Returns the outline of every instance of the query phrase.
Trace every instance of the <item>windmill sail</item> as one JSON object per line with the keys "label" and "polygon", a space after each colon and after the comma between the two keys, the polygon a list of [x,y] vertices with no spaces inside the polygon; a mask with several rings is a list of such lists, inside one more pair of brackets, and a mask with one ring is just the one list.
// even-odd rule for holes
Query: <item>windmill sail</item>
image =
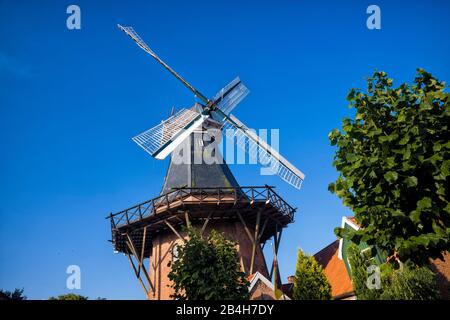
{"label": "windmill sail", "polygon": [[242,149],[255,159],[258,159],[258,153],[259,155],[259,163],[270,168],[272,172],[299,190],[305,177],[303,173],[294,166],[253,132],[234,116],[230,114],[230,117],[223,117],[224,124],[222,130],[232,129],[233,134],[231,135],[227,132],[226,136],[232,139],[236,139],[236,144]]}
{"label": "windmill sail", "polygon": [[241,101],[248,95],[249,91],[245,85],[243,85],[238,76],[236,78],[223,88],[215,95],[213,99],[214,105],[227,115],[231,114],[230,113],[236,106]]}
{"label": "windmill sail", "polygon": [[223,123],[222,130],[233,129],[233,135],[239,147],[246,151],[253,159],[259,159],[260,164],[271,169],[276,174],[299,190],[304,179],[304,174],[295,167],[230,113],[242,99],[250,92],[237,77],[220,91],[216,95],[212,100],[203,95],[153,52],[140,36],[136,33],[132,27],[117,26],[125,33],[140,47],[180,81],[204,103],[200,108],[192,109],[183,109],[157,126],[146,131],[133,138],[135,142],[156,159],[163,159],[169,154],[209,117]]}
{"label": "windmill sail", "polygon": [[196,129],[201,125],[208,116],[209,115],[203,115],[191,109],[182,109],[174,115],[152,128],[134,137],[133,140],[141,147],[153,157],[160,160],[165,158],[169,154],[191,134]]}
{"label": "windmill sail", "polygon": [[209,103],[209,100],[189,83],[174,70],[155,54],[144,41],[135,31],[132,27],[124,27],[118,24],[118,28],[128,35],[132,39],[134,40],[137,45],[151,56],[180,81],[190,90],[205,103]]}

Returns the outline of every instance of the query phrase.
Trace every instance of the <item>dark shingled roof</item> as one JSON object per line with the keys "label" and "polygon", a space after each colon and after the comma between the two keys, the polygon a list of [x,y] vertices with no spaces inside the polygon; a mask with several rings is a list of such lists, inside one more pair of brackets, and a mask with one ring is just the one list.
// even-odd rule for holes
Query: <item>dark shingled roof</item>
{"label": "dark shingled roof", "polygon": [[[202,134],[196,132],[190,135],[188,139],[174,150],[165,178],[161,194],[164,194],[177,188],[188,187],[196,188],[217,187],[239,187],[239,185],[222,156],[221,154],[217,154],[217,158],[223,159],[222,163],[207,164],[211,162],[198,156],[203,149],[212,142],[202,141]],[[183,163],[179,164],[174,161],[174,156],[183,157],[183,148],[190,151],[189,159],[188,163]],[[217,122],[207,121],[203,127],[204,129],[214,127],[218,128]],[[201,159],[200,163],[194,163],[195,152],[197,152],[197,158]]]}

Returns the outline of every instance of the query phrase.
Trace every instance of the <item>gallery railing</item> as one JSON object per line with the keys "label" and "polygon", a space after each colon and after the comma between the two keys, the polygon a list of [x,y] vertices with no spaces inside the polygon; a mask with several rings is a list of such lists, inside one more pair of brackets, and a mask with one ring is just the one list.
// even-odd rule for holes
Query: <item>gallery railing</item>
{"label": "gallery railing", "polygon": [[113,214],[112,213],[106,218],[111,220],[112,228],[116,228],[136,222],[151,216],[155,214],[158,208],[164,207],[169,208],[177,202],[186,203],[194,203],[199,204],[206,202],[216,201],[218,204],[222,202],[247,203],[252,204],[259,202],[269,203],[283,215],[287,215],[292,222],[296,210],[285,201],[269,186],[261,187],[228,187],[206,188],[178,188],[172,191],[124,210]]}

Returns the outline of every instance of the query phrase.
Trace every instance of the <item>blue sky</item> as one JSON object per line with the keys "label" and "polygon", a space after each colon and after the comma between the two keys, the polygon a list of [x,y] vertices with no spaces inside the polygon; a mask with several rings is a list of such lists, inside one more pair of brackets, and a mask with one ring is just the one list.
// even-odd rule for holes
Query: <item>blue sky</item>
{"label": "blue sky", "polygon": [[[351,214],[326,187],[338,175],[331,165],[334,151],[328,142],[327,133],[340,125],[342,118],[352,115],[344,98],[351,87],[365,88],[364,78],[376,69],[386,71],[397,84],[412,81],[416,68],[421,67],[443,80],[450,81],[450,4],[445,1],[245,1],[148,1],[72,1],[0,1],[0,140],[2,148],[0,160],[0,288],[9,289],[24,287],[29,298],[43,299],[66,292],[66,266],[78,264],[82,272],[82,289],[76,292],[91,297],[142,299],[143,293],[125,257],[113,254],[106,215],[158,195],[168,162],[154,160],[133,143],[130,138],[157,123],[169,114],[171,106],[188,107],[195,101],[193,95],[138,48],[116,27],[117,23],[134,26],[147,43],[176,70],[207,95],[211,96],[238,74],[252,92],[233,112],[251,128],[280,128],[280,152],[307,175],[302,190],[298,191],[275,177],[259,176],[257,166],[230,166],[241,185],[275,185],[277,192],[298,209],[295,222],[284,232],[279,256],[282,278],[294,272],[297,247],[312,254],[334,240],[333,228],[340,224],[342,216]],[[381,7],[382,30],[367,30],[365,9],[372,3]],[[67,30],[66,25],[66,7],[75,3],[81,7],[81,30]]]}

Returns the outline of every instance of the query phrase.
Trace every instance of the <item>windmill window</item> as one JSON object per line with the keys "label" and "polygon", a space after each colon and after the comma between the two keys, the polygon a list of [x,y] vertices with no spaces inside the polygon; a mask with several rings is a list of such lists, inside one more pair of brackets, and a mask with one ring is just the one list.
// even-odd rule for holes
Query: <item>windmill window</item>
{"label": "windmill window", "polygon": [[174,262],[178,260],[178,246],[176,243],[172,248],[172,262]]}

